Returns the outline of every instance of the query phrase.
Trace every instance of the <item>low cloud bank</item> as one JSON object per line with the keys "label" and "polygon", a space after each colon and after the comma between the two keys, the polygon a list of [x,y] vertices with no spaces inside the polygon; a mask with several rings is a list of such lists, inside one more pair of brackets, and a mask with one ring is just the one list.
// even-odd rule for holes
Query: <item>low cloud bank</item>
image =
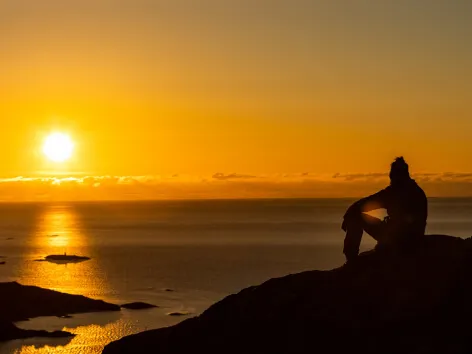
{"label": "low cloud bank", "polygon": [[[20,177],[0,179],[0,201],[37,201],[60,200],[141,200],[164,199],[203,199],[226,198],[327,198],[358,197],[372,193],[388,185],[388,175],[384,173],[339,173],[328,175],[305,173],[294,174],[254,175],[219,172],[208,176],[171,175],[167,176],[112,176],[54,177]],[[419,173],[412,176],[425,190],[429,196],[444,197],[472,197],[472,173],[452,172],[442,173]]]}

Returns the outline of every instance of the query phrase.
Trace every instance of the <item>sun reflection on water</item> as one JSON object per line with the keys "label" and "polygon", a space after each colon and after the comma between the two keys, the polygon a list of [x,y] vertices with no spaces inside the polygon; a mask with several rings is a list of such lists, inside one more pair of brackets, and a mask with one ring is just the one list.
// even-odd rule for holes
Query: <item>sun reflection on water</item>
{"label": "sun reflection on water", "polygon": [[138,331],[136,328],[128,328],[131,326],[122,319],[104,326],[94,324],[87,326],[83,326],[76,328],[70,328],[66,327],[63,329],[77,335],[68,343],[62,346],[58,340],[55,346],[53,341],[42,343],[36,339],[34,344],[31,344],[26,341],[22,347],[14,351],[15,354],[27,354],[32,353],[39,354],[48,353],[61,354],[65,353],[70,354],[78,353],[97,354],[102,352],[105,345],[110,342],[117,340],[128,334]]}
{"label": "sun reflection on water", "polygon": [[159,308],[151,311],[135,312],[129,311],[96,313],[75,315],[70,319],[60,319],[53,317],[45,317],[18,323],[19,327],[27,329],[45,329],[50,331],[59,330],[67,331],[77,335],[73,338],[65,339],[58,339],[36,338],[19,341],[8,342],[0,345],[0,353],[28,354],[32,353],[39,354],[47,353],[60,354],[93,354],[100,353],[107,344],[128,335],[151,329],[174,325],[184,319],[165,315],[169,308]]}
{"label": "sun reflection on water", "polygon": [[51,253],[60,253],[65,252],[69,249],[86,251],[87,247],[87,241],[80,224],[79,219],[73,207],[69,206],[48,206],[39,219],[34,240],[37,247]]}
{"label": "sun reflection on water", "polygon": [[[93,298],[106,300],[112,292],[108,283],[105,272],[100,267],[99,256],[91,245],[91,236],[87,234],[81,222],[80,215],[73,205],[45,205],[43,210],[38,216],[35,229],[27,240],[29,253],[19,269],[19,282],[25,285],[33,285],[70,294],[78,294]],[[87,314],[75,316],[73,320],[79,316],[85,316],[86,321],[77,326],[70,328],[68,324],[57,323],[54,318],[40,318],[18,325],[22,327],[31,327],[35,329],[58,330],[62,329],[78,335],[71,340],[63,342],[57,340],[47,341],[35,338],[17,343],[13,342],[8,344],[12,346],[9,352],[20,353],[85,353],[100,353],[105,344],[133,331],[122,323],[123,319],[119,313]],[[48,255],[66,253],[70,255],[91,256],[91,260],[79,263],[57,264],[38,260],[43,259]],[[106,323],[97,323],[97,316],[108,318]],[[8,350],[0,346],[2,352]]]}
{"label": "sun reflection on water", "polygon": [[[72,294],[77,294],[118,304],[123,300],[119,287],[114,289],[112,276],[107,277],[107,271],[112,273],[115,259],[106,258],[107,253],[102,250],[100,236],[93,228],[87,229],[77,206],[71,205],[45,205],[38,216],[34,230],[25,241],[27,251],[16,271],[18,281],[25,285],[33,285]],[[44,317],[17,324],[21,328],[53,331],[64,330],[77,335],[66,341],[59,339],[52,340],[38,338],[0,343],[0,353],[24,354],[29,353],[51,353],[55,354],[70,353],[90,354],[101,353],[105,345],[124,336],[150,329],[169,326],[179,322],[185,318],[167,316],[168,312],[181,309],[187,298],[200,298],[196,295],[190,295],[184,292],[176,294],[158,290],[146,290],[147,302],[159,304],[160,308],[142,312],[124,311],[75,315],[70,319],[60,319],[53,317]],[[34,261],[52,254],[64,254],[86,256],[92,259],[81,263],[61,264]],[[208,296],[204,294],[201,307],[203,310],[209,305]],[[190,313],[197,313],[191,306]],[[140,292],[135,296],[142,296]]]}
{"label": "sun reflection on water", "polygon": [[[96,298],[104,298],[110,291],[105,274],[101,268],[99,263],[94,257],[89,237],[84,231],[78,214],[73,205],[47,205],[38,218],[35,231],[31,235],[28,241],[31,252],[27,261],[23,263],[20,273],[19,283],[33,285],[64,292],[83,295]],[[37,262],[38,259],[44,259],[47,255],[64,254],[86,256],[93,258],[86,262],[67,264],[57,264],[46,262]]]}

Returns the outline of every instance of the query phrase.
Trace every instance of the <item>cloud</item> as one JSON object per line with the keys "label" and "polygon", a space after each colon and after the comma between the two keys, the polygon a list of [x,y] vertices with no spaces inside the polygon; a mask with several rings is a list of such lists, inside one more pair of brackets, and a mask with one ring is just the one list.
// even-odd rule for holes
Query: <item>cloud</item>
{"label": "cloud", "polygon": [[234,173],[230,174],[216,173],[211,177],[214,179],[221,180],[225,180],[244,179],[252,179],[257,178],[256,176],[248,175]]}
{"label": "cloud", "polygon": [[[388,175],[384,173],[353,173],[317,174],[304,172],[298,173],[263,175],[253,175],[233,173],[227,174],[221,173],[205,176],[179,175],[139,176],[26,177],[22,176],[0,179],[0,201],[45,201],[68,200],[124,200],[181,199],[246,198],[302,198],[359,197],[371,194],[388,185]],[[425,190],[429,196],[472,196],[472,173],[462,172],[445,172],[441,173],[419,173],[412,175]]]}
{"label": "cloud", "polygon": [[388,177],[388,173],[355,173],[351,174],[347,173],[347,174],[336,173],[333,177],[335,179],[341,179],[347,181],[362,180],[383,179],[387,178]]}

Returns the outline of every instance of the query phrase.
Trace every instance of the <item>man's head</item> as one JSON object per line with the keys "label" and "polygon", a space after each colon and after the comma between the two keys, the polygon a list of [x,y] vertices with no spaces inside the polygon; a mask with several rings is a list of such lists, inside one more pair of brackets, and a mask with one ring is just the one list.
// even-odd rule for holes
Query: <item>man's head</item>
{"label": "man's head", "polygon": [[397,157],[391,165],[390,176],[391,184],[401,183],[402,182],[408,180],[410,180],[409,167],[407,163],[405,161],[403,157]]}

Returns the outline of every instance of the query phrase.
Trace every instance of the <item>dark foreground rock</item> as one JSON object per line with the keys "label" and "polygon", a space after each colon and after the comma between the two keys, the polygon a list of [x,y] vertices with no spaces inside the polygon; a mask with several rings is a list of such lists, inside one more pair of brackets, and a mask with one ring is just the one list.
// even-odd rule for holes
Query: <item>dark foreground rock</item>
{"label": "dark foreground rock", "polygon": [[133,302],[135,303],[130,303],[121,305],[121,308],[129,309],[134,310],[141,310],[148,309],[157,308],[158,306],[141,302]]}
{"label": "dark foreground rock", "polygon": [[44,331],[28,331],[19,329],[11,323],[14,322],[42,316],[66,316],[70,314],[109,311],[119,311],[121,307],[99,300],[94,300],[78,295],[71,295],[41,288],[32,286],[24,286],[14,282],[0,284],[0,341],[38,336],[59,337],[70,335],[70,333],[62,332],[49,333]]}
{"label": "dark foreground rock", "polygon": [[107,346],[104,354],[133,353],[147,353],[172,354],[193,352],[211,354],[223,353],[248,354],[346,353],[459,354],[472,353],[472,342],[470,335],[472,328],[472,241],[440,235],[429,235],[417,249],[401,254],[390,254],[378,251],[366,253],[353,262],[331,271],[311,271],[270,280],[262,285],[246,289],[238,294],[230,296],[211,307],[199,317],[189,319],[175,326],[146,332],[124,338]]}

